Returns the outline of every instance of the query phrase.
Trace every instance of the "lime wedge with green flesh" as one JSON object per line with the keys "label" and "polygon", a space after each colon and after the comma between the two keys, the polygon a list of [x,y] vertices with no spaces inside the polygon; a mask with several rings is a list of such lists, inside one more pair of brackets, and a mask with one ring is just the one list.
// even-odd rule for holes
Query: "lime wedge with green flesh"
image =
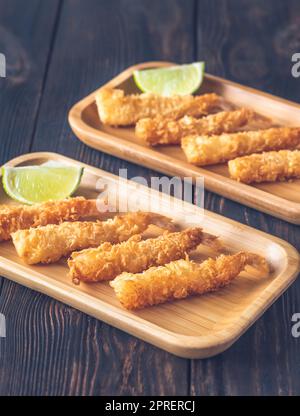
{"label": "lime wedge with green flesh", "polygon": [[83,168],[64,165],[40,165],[42,166],[6,167],[2,167],[2,181],[5,192],[12,198],[22,203],[29,204],[44,202],[50,200],[58,200],[63,199],[73,194],[79,186],[83,172]]}
{"label": "lime wedge with green flesh", "polygon": [[155,69],[137,70],[133,72],[133,77],[136,84],[141,91],[155,93],[163,96],[182,95],[186,95],[194,93],[199,88],[202,83],[204,75],[204,70],[205,66],[204,62],[194,62],[196,63],[175,66]]}

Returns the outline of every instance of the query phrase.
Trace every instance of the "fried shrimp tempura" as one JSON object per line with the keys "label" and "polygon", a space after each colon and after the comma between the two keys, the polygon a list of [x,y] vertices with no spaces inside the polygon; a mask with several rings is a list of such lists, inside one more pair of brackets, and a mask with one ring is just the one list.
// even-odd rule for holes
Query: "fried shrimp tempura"
{"label": "fried shrimp tempura", "polygon": [[150,224],[154,224],[160,227],[172,230],[173,226],[170,220],[163,216],[153,213],[147,213],[137,212],[115,217],[106,221],[90,222],[65,222],[59,225],[49,225],[42,227],[18,231],[12,234],[12,239],[18,254],[27,264],[46,263],[54,262],[76,250],[80,250],[90,247],[96,247],[105,242],[117,243],[125,241],[134,235],[144,232]]}
{"label": "fried shrimp tempura", "polygon": [[180,144],[182,138],[191,135],[218,135],[224,133],[229,133],[236,132],[242,129],[253,130],[261,128],[266,128],[271,126],[271,120],[257,114],[252,110],[243,108],[232,111],[224,111],[198,119],[190,116],[185,116],[179,120],[169,119],[160,115],[154,118],[147,118],[139,120],[136,125],[135,133],[138,138],[144,140],[151,145]]}
{"label": "fried shrimp tempura", "polygon": [[12,205],[0,205],[0,241],[5,240],[9,240],[11,233],[32,227],[43,226],[49,224],[58,224],[65,221],[75,221],[81,218],[95,217],[99,217],[100,213],[97,209],[96,200],[87,200],[82,197],[77,197],[58,201],[49,201],[44,203],[36,204],[32,206],[20,205],[10,206]]}
{"label": "fried shrimp tempura", "polygon": [[118,126],[134,125],[139,119],[149,117],[154,117],[158,115],[165,116],[169,115],[178,118],[184,115],[202,116],[208,114],[217,108],[220,103],[220,97],[213,93],[199,96],[191,96],[193,95],[165,97],[150,93],[131,95],[125,96],[124,91],[119,89],[103,88],[96,94],[96,101],[100,119],[103,124]]}
{"label": "fried shrimp tempura", "polygon": [[135,236],[123,243],[117,245],[113,245],[106,243],[95,249],[90,249],[72,254],[68,262],[70,269],[70,274],[75,284],[81,281],[94,282],[112,279],[124,271],[135,273],[141,272],[151,266],[164,264],[170,261],[184,257],[186,253],[196,248],[200,243],[212,246],[216,246],[216,237],[203,233],[201,228],[191,228],[181,232],[165,234],[157,238],[142,240],[140,236]]}
{"label": "fried shrimp tempura", "polygon": [[245,252],[240,252],[233,255],[221,255],[216,259],[209,258],[209,259],[200,264],[192,261],[181,259],[159,267],[153,267],[140,274],[123,273],[114,279],[110,284],[113,288],[117,297],[122,305],[128,309],[136,309],[145,307],[187,297],[193,295],[198,295],[217,290],[222,287],[227,285],[238,276],[240,272],[244,270],[246,266],[251,266],[256,268],[266,276],[269,272],[269,268],[265,259],[258,255]]}
{"label": "fried shrimp tempura", "polygon": [[264,130],[241,132],[237,133],[208,136],[187,136],[182,139],[182,148],[189,162],[200,166],[221,163],[240,156],[272,150],[290,149],[299,146],[300,142],[300,128],[286,127],[279,127]]}
{"label": "fried shrimp tempura", "polygon": [[276,152],[276,151],[261,153],[263,154],[254,154],[242,157],[229,161],[228,165],[230,177],[244,183],[253,183],[281,181],[293,178],[300,178],[300,151],[298,150],[290,151],[292,150],[283,150]]}

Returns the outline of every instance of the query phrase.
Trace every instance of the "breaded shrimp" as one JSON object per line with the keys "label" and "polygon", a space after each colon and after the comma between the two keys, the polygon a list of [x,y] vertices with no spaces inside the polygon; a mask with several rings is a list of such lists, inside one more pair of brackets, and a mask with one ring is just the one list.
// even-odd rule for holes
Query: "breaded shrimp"
{"label": "breaded shrimp", "polygon": [[221,163],[240,156],[272,150],[291,149],[295,148],[300,145],[300,128],[292,127],[279,127],[264,130],[234,133],[209,136],[187,136],[182,139],[182,148],[189,162],[200,166]]}
{"label": "breaded shrimp", "polygon": [[216,135],[224,133],[230,133],[240,131],[241,129],[248,130],[253,130],[270,127],[272,123],[270,120],[257,114],[252,110],[244,108],[232,111],[224,111],[206,116],[199,119],[189,116],[185,116],[179,120],[169,119],[159,115],[154,118],[147,118],[139,120],[136,125],[135,133],[138,138],[144,140],[151,145],[180,144],[182,138],[191,135]]}
{"label": "breaded shrimp", "polygon": [[300,151],[298,150],[290,151],[292,150],[282,150],[277,152],[276,151],[261,153],[263,154],[254,154],[234,159],[228,162],[228,167],[231,178],[235,179],[241,182],[248,183],[257,182],[255,183],[281,181],[293,178],[300,178]]}
{"label": "breaded shrimp", "polygon": [[127,309],[136,309],[186,297],[192,295],[199,295],[216,290],[228,284],[238,276],[241,271],[248,265],[257,268],[266,276],[269,272],[269,268],[265,259],[258,255],[245,252],[240,252],[233,255],[221,255],[216,259],[210,258],[202,263],[196,263],[192,261],[181,259],[159,267],[153,267],[139,274],[123,273],[110,282],[120,303]]}
{"label": "breaded shrimp", "polygon": [[199,96],[193,96],[191,95],[166,97],[150,93],[131,95],[125,96],[124,91],[119,89],[103,88],[96,95],[96,101],[100,119],[103,124],[118,126],[134,125],[140,118],[154,117],[159,114],[163,116],[173,116],[177,118],[181,117],[186,114],[196,116],[202,116],[210,113],[220,105],[220,97],[213,93]]}
{"label": "breaded shrimp", "polygon": [[92,217],[99,218],[100,213],[97,209],[96,200],[87,200],[82,197],[77,197],[58,201],[50,201],[30,206],[22,205],[0,205],[0,241],[5,240],[9,240],[11,233],[32,227],[43,226],[49,224],[58,224],[65,221],[75,221],[84,218]]}
{"label": "breaded shrimp", "polygon": [[106,221],[90,222],[65,222],[59,225],[49,225],[42,227],[18,231],[12,234],[12,239],[18,254],[26,263],[30,264],[54,262],[76,250],[80,250],[90,247],[96,247],[104,242],[117,243],[125,241],[134,235],[144,232],[151,223],[167,229],[172,229],[173,225],[169,219],[158,214],[150,213],[135,212],[120,216],[115,217]]}
{"label": "breaded shrimp", "polygon": [[81,281],[94,282],[112,279],[119,274],[124,271],[135,273],[143,271],[151,266],[164,264],[170,261],[184,257],[186,253],[194,249],[201,243],[214,246],[216,237],[203,233],[201,228],[194,227],[181,232],[165,234],[157,238],[142,240],[140,236],[135,236],[123,243],[117,245],[113,245],[106,243],[95,249],[90,249],[73,253],[68,262],[70,269],[70,275],[75,283]]}

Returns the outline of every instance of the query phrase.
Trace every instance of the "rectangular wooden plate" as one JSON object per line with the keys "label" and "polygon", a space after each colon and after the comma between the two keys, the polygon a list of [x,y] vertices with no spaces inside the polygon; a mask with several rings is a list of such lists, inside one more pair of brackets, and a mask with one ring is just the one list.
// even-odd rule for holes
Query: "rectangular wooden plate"
{"label": "rectangular wooden plate", "polygon": [[[217,292],[148,308],[137,312],[129,312],[121,307],[108,283],[74,285],[68,276],[68,270],[65,259],[57,264],[29,266],[23,263],[18,257],[11,242],[0,243],[0,273],[4,276],[28,287],[41,292],[108,323],[176,355],[189,358],[201,358],[218,354],[232,345],[261,314],[277,299],[296,277],[299,270],[299,256],[297,251],[285,241],[207,211],[188,203],[182,208],[181,201],[172,198],[172,215],[168,205],[160,204],[159,211],[172,217],[181,229],[193,225],[200,225],[208,232],[219,235],[228,253],[243,250],[251,251],[266,256],[273,270],[269,277],[259,277],[254,273],[245,272],[229,286]],[[94,198],[97,197],[96,184],[99,178],[114,184],[121,180],[122,195],[131,194],[139,205],[139,209],[147,209],[148,188],[110,174],[106,172],[60,155],[51,153],[34,153],[18,157],[7,164],[13,166],[40,164],[50,160],[60,161],[73,165],[80,165],[85,167],[82,183],[76,194]],[[151,189],[151,201],[164,201],[164,195]],[[199,247],[197,255],[199,259],[216,254]],[[12,203],[0,188],[0,203]],[[157,229],[153,227],[150,234],[157,234]]]}
{"label": "rectangular wooden plate", "polygon": [[[70,125],[76,136],[89,146],[124,159],[172,176],[189,177],[193,178],[203,176],[206,188],[223,196],[293,223],[300,224],[300,179],[289,182],[265,183],[252,186],[240,183],[229,178],[228,170],[226,164],[208,166],[204,168],[199,168],[188,163],[185,158],[180,146],[162,146],[153,149],[134,137],[134,128],[115,128],[103,125],[100,121],[95,102],[95,92],[94,92],[73,106],[69,114]],[[206,74],[199,93],[215,92],[221,95],[229,102],[239,107],[243,106],[251,108],[264,115],[273,118],[276,123],[288,126],[299,126],[300,112],[300,105],[211,75]],[[172,64],[165,62],[149,62],[130,67],[109,82],[105,86],[121,88],[128,94],[139,92],[133,81],[132,74],[135,69],[139,69],[168,66]]]}

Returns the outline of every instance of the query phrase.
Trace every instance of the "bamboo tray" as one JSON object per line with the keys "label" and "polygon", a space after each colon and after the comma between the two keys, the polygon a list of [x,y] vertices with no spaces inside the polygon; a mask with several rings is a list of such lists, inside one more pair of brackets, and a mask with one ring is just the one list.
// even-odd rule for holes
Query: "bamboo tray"
{"label": "bamboo tray", "polygon": [[[227,165],[223,164],[200,168],[187,163],[180,146],[163,146],[152,149],[135,137],[133,128],[115,128],[102,125],[99,119],[95,102],[95,91],[72,107],[69,114],[69,122],[74,133],[87,145],[102,151],[172,176],[189,177],[204,177],[205,185],[207,189],[223,196],[293,223],[300,224],[300,179],[292,182],[265,183],[252,186],[240,183],[229,178]],[[288,126],[299,125],[300,113],[300,105],[217,77],[206,74],[199,93],[215,92],[221,95],[229,102],[237,106],[245,106],[251,108],[264,115],[273,118],[276,123]],[[133,70],[138,69],[167,66],[172,64],[165,62],[149,62],[130,67],[109,82],[105,86],[115,87],[124,89],[126,93],[137,93],[138,91],[132,79]]]}
{"label": "bamboo tray", "polygon": [[[129,312],[121,307],[108,283],[73,285],[67,274],[68,270],[65,259],[56,264],[31,266],[25,265],[18,257],[11,242],[0,243],[0,274],[30,288],[39,291],[157,346],[181,357],[194,358],[202,358],[215,355],[223,351],[233,344],[283,292],[296,277],[299,270],[299,256],[297,251],[285,241],[186,203],[183,207],[180,200],[172,198],[172,217],[181,228],[193,225],[203,226],[206,231],[220,236],[228,252],[235,252],[239,250],[248,250],[266,256],[273,270],[271,275],[263,278],[251,273],[245,272],[229,286],[217,292],[148,308],[137,312]],[[121,179],[121,200],[124,192],[139,198],[140,209],[145,209],[144,203],[149,195],[149,188],[139,185],[134,182],[119,178],[106,172],[54,153],[34,153],[18,157],[7,164],[13,166],[39,164],[49,160],[63,161],[72,165],[80,165],[85,167],[82,183],[76,194],[88,197],[97,197],[96,184],[99,177],[115,185]],[[164,194],[151,190],[151,199],[157,207],[158,197],[161,202],[159,211],[170,216],[169,206],[164,204]],[[203,260],[209,253],[199,246],[197,257]],[[0,203],[11,203],[5,195],[0,188]],[[150,232],[153,236],[157,231],[154,226]]]}

